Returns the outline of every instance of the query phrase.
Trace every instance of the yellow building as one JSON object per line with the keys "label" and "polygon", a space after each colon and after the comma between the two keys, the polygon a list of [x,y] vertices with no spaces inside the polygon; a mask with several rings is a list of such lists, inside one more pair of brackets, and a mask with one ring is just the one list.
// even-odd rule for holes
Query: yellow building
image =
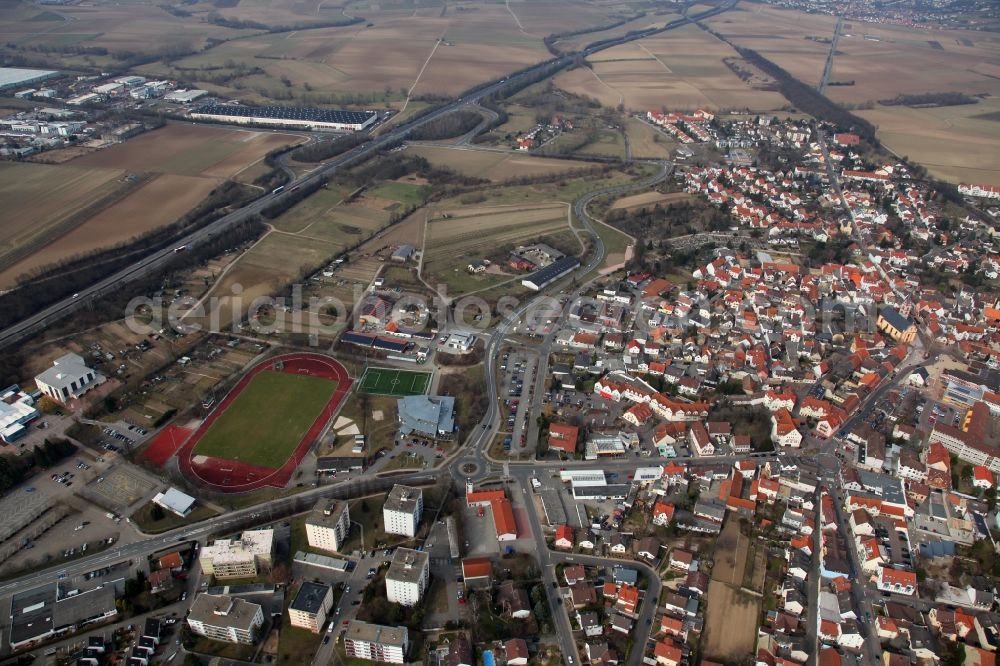
{"label": "yellow building", "polygon": [[916,326],[914,322],[908,318],[901,315],[892,308],[887,307],[880,310],[876,324],[878,329],[896,342],[909,344],[915,340],[917,332]]}

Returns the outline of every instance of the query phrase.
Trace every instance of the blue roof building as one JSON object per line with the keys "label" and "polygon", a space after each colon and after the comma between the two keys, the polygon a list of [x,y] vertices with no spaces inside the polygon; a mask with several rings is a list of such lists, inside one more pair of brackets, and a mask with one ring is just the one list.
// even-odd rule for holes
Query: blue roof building
{"label": "blue roof building", "polygon": [[419,395],[400,398],[397,403],[400,427],[400,433],[404,436],[414,435],[436,439],[450,439],[454,436],[455,428],[454,416],[455,412],[454,397],[448,396],[433,396]]}

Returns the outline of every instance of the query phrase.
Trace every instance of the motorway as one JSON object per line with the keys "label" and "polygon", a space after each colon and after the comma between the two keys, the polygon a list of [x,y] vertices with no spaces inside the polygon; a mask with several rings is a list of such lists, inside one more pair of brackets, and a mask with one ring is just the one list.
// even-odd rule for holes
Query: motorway
{"label": "motorway", "polygon": [[[83,573],[114,561],[142,558],[180,542],[229,531],[254,522],[267,522],[311,507],[320,497],[350,498],[387,490],[395,483],[417,484],[443,480],[444,469],[383,478],[363,478],[307,491],[298,495],[218,516],[192,526],[184,527],[1,584],[0,593],[7,596]],[[0,348],[39,330],[127,282],[161,269],[173,258],[173,247],[201,242],[258,213],[283,194],[263,197],[117,272],[79,292],[0,332]],[[465,449],[447,469],[455,481],[483,477],[494,470],[484,453],[501,424],[496,382],[498,354],[508,333],[529,310],[546,304],[541,293],[503,321],[490,336],[485,353],[489,406],[476,431],[467,441]],[[496,81],[450,103],[421,118],[399,126],[379,138],[338,157],[287,185],[288,190],[315,182],[394,143],[404,140],[412,130],[551,66],[564,67],[575,59],[575,54],[540,64],[513,77]],[[594,191],[576,200],[573,212],[595,243],[587,263],[574,274],[587,276],[599,267],[607,252],[585,209],[594,198],[650,186],[666,178],[673,165],[664,161],[658,174],[641,182]],[[640,614],[636,638],[629,663],[634,666],[641,663],[659,593],[660,581],[651,570],[646,572],[649,584]],[[721,13],[736,5],[731,3],[652,29],[592,45],[582,52],[586,55]],[[566,556],[548,552],[537,513],[529,501],[531,528],[547,586],[554,582],[554,564]],[[558,627],[563,655],[579,657],[565,610],[549,595],[550,607]],[[539,465],[522,466],[516,471],[526,495],[528,478]],[[601,469],[630,469],[641,463],[632,460],[618,463],[597,463]],[[590,558],[593,564],[613,564],[613,560]],[[649,569],[638,561],[629,565]]]}
{"label": "motorway", "polygon": [[423,116],[399,125],[377,138],[329,161],[311,172],[287,183],[285,192],[265,195],[249,204],[173,242],[168,246],[145,257],[23,320],[9,325],[0,332],[0,349],[46,327],[82,307],[87,303],[117,289],[122,285],[163,269],[174,257],[174,249],[181,246],[196,245],[257,214],[272,203],[290,195],[293,189],[322,181],[337,170],[362,160],[392,145],[405,140],[411,131],[448,114],[468,104],[472,104],[509,86],[515,85],[551,68],[553,73],[574,63],[579,55],[588,56],[603,50],[679,27],[730,10],[738,0],[731,0],[725,4],[669,23],[661,28],[652,28],[590,45],[581,52],[562,56],[538,64],[530,68],[480,87],[466,95],[456,99]]}

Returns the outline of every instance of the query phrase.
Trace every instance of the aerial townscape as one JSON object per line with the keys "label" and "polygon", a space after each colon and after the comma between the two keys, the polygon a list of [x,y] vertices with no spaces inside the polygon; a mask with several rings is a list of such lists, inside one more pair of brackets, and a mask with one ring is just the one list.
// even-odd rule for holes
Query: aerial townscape
{"label": "aerial townscape", "polygon": [[504,0],[320,0],[0,0],[0,517],[0,666],[360,666],[385,663],[442,666],[996,666],[1000,632],[1000,5],[994,0]]}

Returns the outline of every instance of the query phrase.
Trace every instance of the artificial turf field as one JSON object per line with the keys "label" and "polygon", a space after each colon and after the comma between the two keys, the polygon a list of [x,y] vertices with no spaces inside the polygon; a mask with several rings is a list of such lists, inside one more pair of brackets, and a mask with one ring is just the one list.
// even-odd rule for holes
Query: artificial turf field
{"label": "artificial turf field", "polygon": [[210,427],[195,447],[193,454],[233,460],[266,468],[279,468],[287,461],[331,398],[338,384],[334,380],[306,375],[269,371],[263,371],[254,377]]}
{"label": "artificial turf field", "polygon": [[368,367],[362,378],[360,390],[368,394],[398,396],[422,395],[427,392],[432,377],[431,373],[383,368]]}

